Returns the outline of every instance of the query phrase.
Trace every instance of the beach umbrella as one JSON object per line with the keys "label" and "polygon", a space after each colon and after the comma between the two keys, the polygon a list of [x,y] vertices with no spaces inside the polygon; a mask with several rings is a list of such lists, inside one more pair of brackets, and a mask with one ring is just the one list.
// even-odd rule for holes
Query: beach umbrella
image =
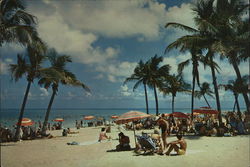
{"label": "beach umbrella", "polygon": [[188,115],[184,113],[180,112],[175,112],[171,113],[172,114],[168,113],[164,114],[164,116],[169,116],[173,115],[174,117],[181,118],[188,118]]}
{"label": "beach umbrella", "polygon": [[85,115],[84,120],[91,120],[95,118],[94,116],[86,116]]}
{"label": "beach umbrella", "polygon": [[212,109],[208,107],[201,107],[198,109],[194,109],[193,112],[203,114],[217,114],[220,113],[216,110]]}
{"label": "beach umbrella", "polygon": [[127,112],[118,117],[115,122],[118,124],[122,124],[126,123],[131,122],[133,123],[133,129],[134,133],[135,145],[136,143],[135,130],[134,126],[134,121],[136,121],[144,118],[151,117],[151,115],[138,111],[132,111],[134,110]]}
{"label": "beach umbrella", "polygon": [[54,120],[54,121],[59,122],[63,122],[65,120],[62,118],[57,118],[55,119]]}
{"label": "beach umbrella", "polygon": [[[21,122],[21,126],[30,126],[34,124],[34,123],[31,119],[27,118],[23,118]],[[18,123],[15,124],[18,125]]]}
{"label": "beach umbrella", "polygon": [[110,117],[113,119],[117,119],[119,116],[114,115]]}

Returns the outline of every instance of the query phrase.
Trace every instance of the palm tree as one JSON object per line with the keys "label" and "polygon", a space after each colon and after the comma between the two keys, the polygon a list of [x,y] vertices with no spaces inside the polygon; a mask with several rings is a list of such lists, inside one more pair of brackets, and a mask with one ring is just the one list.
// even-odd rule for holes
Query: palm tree
{"label": "palm tree", "polygon": [[149,68],[146,67],[148,67],[147,64],[146,64],[141,60],[138,64],[134,70],[134,73],[124,81],[124,85],[125,84],[130,81],[138,81],[135,84],[133,88],[133,91],[138,88],[139,85],[143,84],[145,96],[146,107],[146,111],[148,115],[149,114],[148,105],[147,86],[147,77],[149,72]]}
{"label": "palm tree", "polygon": [[162,83],[164,78],[169,75],[170,67],[171,69],[170,65],[167,64],[160,67],[159,66],[162,61],[163,61],[163,57],[159,57],[156,55],[146,62],[146,65],[147,63],[149,69],[149,73],[147,77],[147,82],[148,86],[154,90],[155,101],[156,105],[156,115],[159,115],[158,105],[157,88],[158,87],[160,87],[161,83]]}
{"label": "palm tree", "polygon": [[1,1],[0,2],[0,46],[2,46],[3,42],[17,42],[22,44],[26,46],[27,44],[31,45],[34,41],[38,41],[40,44],[41,42],[35,27],[36,23],[36,17],[32,15],[25,11],[25,6],[22,0],[3,0]]}
{"label": "palm tree", "polygon": [[84,90],[89,91],[91,90],[83,83],[78,80],[74,74],[66,69],[66,64],[72,61],[70,57],[70,56],[63,55],[59,55],[56,51],[55,49],[50,49],[47,54],[48,57],[51,64],[51,68],[55,70],[62,75],[58,77],[57,78],[49,76],[50,77],[43,77],[38,81],[39,85],[43,85],[47,90],[51,85],[53,94],[52,92],[51,98],[48,105],[44,121],[42,129],[42,134],[45,135],[46,135],[46,129],[49,118],[50,113],[54,98],[58,91],[59,84],[75,86],[82,87]]}
{"label": "palm tree", "polygon": [[240,119],[241,119],[241,115],[240,108],[238,100],[238,95],[244,92],[245,93],[249,93],[250,91],[249,89],[248,91],[248,86],[247,84],[249,75],[248,77],[247,75],[242,78],[243,80],[243,86],[241,85],[241,81],[239,79],[233,80],[229,80],[227,84],[223,84],[219,85],[220,88],[224,88],[226,92],[227,91],[231,91],[233,93],[235,100],[235,104],[237,107],[237,111],[239,112],[237,112]]}
{"label": "palm tree", "polygon": [[23,117],[25,106],[27,101],[30,88],[31,84],[33,83],[34,79],[42,77],[55,76],[55,77],[59,75],[56,71],[50,68],[42,68],[42,64],[45,59],[44,55],[43,57],[43,52],[37,48],[34,48],[30,46],[28,46],[27,50],[27,54],[23,55],[18,54],[17,57],[17,64],[10,64],[10,70],[12,77],[16,82],[25,75],[28,83],[27,86],[24,97],[19,116],[15,136],[14,135],[15,140],[19,140],[20,134],[20,130],[21,122]]}
{"label": "palm tree", "polygon": [[[217,109],[219,112],[219,123],[221,124],[222,122],[221,111],[219,95],[216,76],[216,69],[218,73],[218,65],[213,61],[215,52],[212,48],[212,46],[217,40],[214,36],[216,28],[212,24],[208,22],[209,18],[210,20],[214,17],[213,14],[213,6],[214,0],[211,0],[203,1],[202,0],[197,2],[193,9],[196,13],[196,15],[194,18],[195,22],[198,27],[198,29],[197,30],[193,28],[177,23],[169,23],[165,26],[167,27],[171,26],[177,28],[188,31],[189,32],[194,34],[190,35],[187,35],[180,38],[175,42],[169,45],[169,48],[176,47],[181,47],[181,51],[187,48],[188,44],[190,45],[190,43],[196,48],[202,49],[202,50],[206,49],[207,52],[205,60],[203,57],[201,60],[202,61],[204,65],[206,65],[210,66],[211,70],[214,88],[215,95],[216,99]],[[192,96],[192,105],[193,103],[193,94]],[[193,78],[193,83],[195,83],[194,79]],[[192,108],[193,110],[193,104],[192,106],[191,110]],[[192,117],[193,119],[193,115],[192,113]],[[194,92],[194,87],[193,90]]]}
{"label": "palm tree", "polygon": [[163,82],[159,89],[163,94],[165,96],[169,94],[172,94],[172,114],[174,111],[174,102],[177,92],[190,92],[190,84],[186,83],[181,75],[177,75],[177,76],[173,74],[174,75],[170,75],[166,78],[165,82]]}
{"label": "palm tree", "polygon": [[[245,19],[245,20],[241,17],[249,8],[249,4],[245,4],[244,1],[238,0],[230,0],[232,1],[224,0],[219,0],[216,5],[215,12],[215,18],[219,20],[216,22],[212,22],[215,20],[210,20],[208,21],[216,27],[216,31],[215,36],[216,34],[217,41],[213,46],[215,50],[220,53],[222,57],[226,57],[231,65],[232,64],[234,70],[239,81],[239,84],[243,85],[243,81],[240,70],[239,71],[239,66],[242,61],[247,61],[249,57],[249,44],[250,40],[249,20]],[[248,111],[250,111],[249,107],[250,103],[247,93],[242,93]]]}
{"label": "palm tree", "polygon": [[195,97],[199,99],[202,97],[203,97],[209,107],[211,108],[210,104],[209,104],[207,99],[205,95],[207,95],[213,98],[213,92],[210,88],[209,83],[205,82],[203,82],[200,87],[200,91],[195,91]]}

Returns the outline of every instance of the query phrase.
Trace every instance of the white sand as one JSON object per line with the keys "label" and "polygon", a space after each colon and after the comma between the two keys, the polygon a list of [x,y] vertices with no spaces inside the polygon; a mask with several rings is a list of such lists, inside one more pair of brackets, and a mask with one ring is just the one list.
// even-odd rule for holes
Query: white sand
{"label": "white sand", "polygon": [[[23,141],[15,143],[3,143],[1,147],[1,161],[2,167],[69,167],[129,167],[151,167],[171,166],[178,167],[180,166],[185,167],[249,167],[250,163],[250,153],[249,146],[250,140],[249,136],[223,137],[185,137],[188,144],[188,150],[186,155],[182,156],[161,156],[156,154],[152,156],[137,156],[133,151],[117,152],[107,152],[107,150],[115,149],[115,147],[118,143],[118,135],[119,131],[114,127],[112,127],[112,133],[108,134],[112,136],[113,140],[101,143],[97,143],[98,137],[101,127],[96,128],[81,128],[79,134],[73,134],[66,137],[60,137],[62,131],[52,131],[51,133],[58,137],[50,139],[42,139],[30,141]],[[131,146],[134,147],[133,131],[123,131],[125,134],[130,136]],[[73,140],[81,144],[79,145],[67,145],[68,142],[73,142]],[[171,141],[176,140],[176,137],[170,137],[166,140]],[[140,134],[140,130],[135,133]],[[153,132],[149,130],[145,132]]]}

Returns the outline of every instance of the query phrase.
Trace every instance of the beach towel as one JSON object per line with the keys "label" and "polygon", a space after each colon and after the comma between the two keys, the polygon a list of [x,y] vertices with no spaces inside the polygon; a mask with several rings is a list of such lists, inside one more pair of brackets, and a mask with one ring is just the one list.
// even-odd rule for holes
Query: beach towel
{"label": "beach towel", "polygon": [[111,141],[107,140],[103,140],[100,142],[96,140],[92,140],[94,141],[90,141],[80,142],[81,143],[74,141],[66,144],[69,145],[78,145],[83,146],[95,144],[100,143],[106,143]]}

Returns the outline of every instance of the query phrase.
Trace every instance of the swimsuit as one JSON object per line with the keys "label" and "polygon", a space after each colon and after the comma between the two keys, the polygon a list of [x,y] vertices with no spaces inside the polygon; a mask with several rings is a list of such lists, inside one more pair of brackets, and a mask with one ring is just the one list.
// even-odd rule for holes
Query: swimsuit
{"label": "swimsuit", "polygon": [[177,154],[180,155],[184,155],[185,154],[185,150],[181,149],[178,149]]}

